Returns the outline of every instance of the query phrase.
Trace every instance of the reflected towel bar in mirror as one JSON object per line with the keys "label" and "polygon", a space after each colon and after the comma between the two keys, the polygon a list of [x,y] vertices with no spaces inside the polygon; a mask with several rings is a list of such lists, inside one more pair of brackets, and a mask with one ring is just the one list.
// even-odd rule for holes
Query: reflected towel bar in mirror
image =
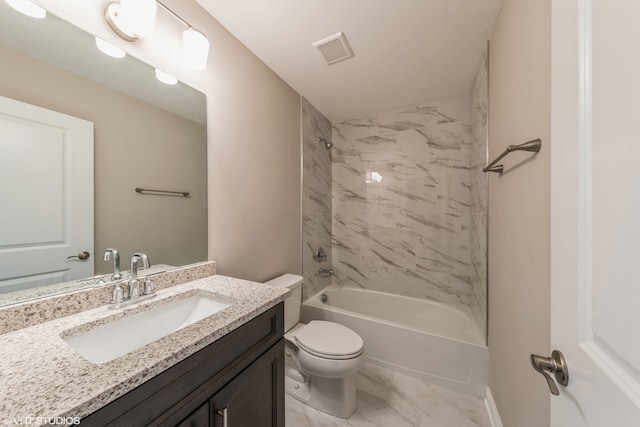
{"label": "reflected towel bar in mirror", "polygon": [[159,195],[180,195],[184,197],[189,197],[190,193],[189,192],[175,191],[164,190],[146,189],[138,187],[134,189],[138,193],[149,193]]}
{"label": "reflected towel bar in mirror", "polygon": [[508,154],[512,152],[517,151],[539,152],[541,147],[541,139],[536,139],[524,143],[519,145],[509,145],[506,150],[484,168],[483,167],[483,172],[488,172],[503,173],[504,168],[503,165],[495,165]]}

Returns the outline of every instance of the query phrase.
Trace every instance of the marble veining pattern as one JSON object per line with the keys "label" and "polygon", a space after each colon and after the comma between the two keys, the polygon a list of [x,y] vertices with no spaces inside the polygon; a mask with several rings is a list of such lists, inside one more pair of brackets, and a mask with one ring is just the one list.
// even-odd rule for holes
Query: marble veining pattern
{"label": "marble veining pattern", "polygon": [[470,250],[471,207],[470,182],[471,131],[470,120],[470,99],[469,94],[408,107],[334,124],[333,135],[334,146],[332,172],[333,234],[333,265],[336,275],[334,282],[339,285],[348,285],[465,306],[471,305],[475,299],[470,280],[474,272]]}
{"label": "marble veining pattern", "polygon": [[345,420],[325,414],[299,402],[290,396],[286,396],[286,425],[298,427],[375,427],[382,426],[407,427],[490,427],[490,422],[483,401],[480,399],[368,363],[356,375],[356,383],[358,398],[358,407],[354,415]]}
{"label": "marble veining pattern", "polygon": [[[3,384],[0,394],[0,413],[5,417],[83,417],[109,403],[156,375],[184,359],[277,304],[289,294],[288,290],[275,288],[263,284],[217,275],[159,290],[156,298],[123,309],[111,310],[104,306],[47,322],[2,335],[0,374]],[[183,292],[204,291],[223,296],[234,304],[220,312],[149,344],[126,355],[101,364],[92,364],[84,359],[62,340],[61,335],[70,330],[80,330],[87,324],[101,321],[124,312],[133,314],[166,298],[173,298]]]}
{"label": "marble veining pattern", "polygon": [[[316,274],[318,267],[331,268],[332,262],[331,248],[332,212],[332,200],[331,163],[332,149],[327,150],[319,137],[331,142],[332,138],[331,123],[315,108],[306,99],[302,97],[302,113],[303,193],[302,197],[303,227],[302,233],[303,239],[303,301],[314,295],[332,283],[331,277],[322,277]],[[326,262],[319,263],[313,260],[313,255],[321,246],[327,255]]]}
{"label": "marble veining pattern", "polygon": [[[76,313],[105,305],[110,300],[112,295],[113,285],[109,284],[103,286],[88,288],[77,291],[24,302],[0,308],[0,335],[6,333]],[[215,260],[199,263],[176,268],[172,270],[150,275],[154,283],[155,289],[159,290],[216,274],[217,268]],[[144,270],[140,270],[139,278],[145,276]]]}
{"label": "marble veining pattern", "polygon": [[487,173],[482,172],[482,168],[487,164],[489,95],[488,90],[488,53],[486,48],[478,65],[472,91],[471,108],[471,135],[472,139],[470,161],[470,181],[471,211],[470,234],[470,255],[472,270],[470,277],[473,292],[472,297],[471,310],[482,334],[486,340],[487,304],[487,208],[488,186]]}

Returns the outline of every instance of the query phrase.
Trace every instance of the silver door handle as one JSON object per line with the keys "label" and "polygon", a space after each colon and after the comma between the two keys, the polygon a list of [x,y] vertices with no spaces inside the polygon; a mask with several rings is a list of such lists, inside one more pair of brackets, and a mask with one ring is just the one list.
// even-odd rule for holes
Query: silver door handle
{"label": "silver door handle", "polygon": [[551,357],[543,357],[532,353],[530,357],[533,368],[544,376],[548,384],[550,391],[553,395],[559,395],[559,390],[556,384],[551,377],[546,371],[553,373],[556,380],[561,386],[567,386],[569,381],[568,365],[561,351],[553,350]]}
{"label": "silver door handle", "polygon": [[90,257],[90,253],[86,251],[83,251],[79,253],[79,254],[67,257],[66,259],[71,259],[76,258],[80,260],[85,260],[89,258]]}
{"label": "silver door handle", "polygon": [[228,427],[228,407],[227,409],[226,407],[222,409],[217,411],[217,415],[221,417],[222,417],[222,419],[223,427]]}

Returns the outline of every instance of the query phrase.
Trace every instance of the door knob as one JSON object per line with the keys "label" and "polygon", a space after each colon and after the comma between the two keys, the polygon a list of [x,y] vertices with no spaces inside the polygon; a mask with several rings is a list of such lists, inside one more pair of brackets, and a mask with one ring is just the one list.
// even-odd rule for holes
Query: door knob
{"label": "door knob", "polygon": [[79,254],[67,257],[66,259],[71,259],[76,258],[80,260],[85,260],[89,258],[90,257],[90,253],[86,251],[83,251],[79,253]]}
{"label": "door knob", "polygon": [[534,369],[545,377],[549,387],[550,391],[553,395],[559,395],[559,390],[556,384],[551,377],[546,371],[553,373],[556,380],[561,386],[568,386],[569,376],[567,364],[562,352],[557,350],[553,350],[551,357],[543,357],[535,354],[531,354],[531,363]]}

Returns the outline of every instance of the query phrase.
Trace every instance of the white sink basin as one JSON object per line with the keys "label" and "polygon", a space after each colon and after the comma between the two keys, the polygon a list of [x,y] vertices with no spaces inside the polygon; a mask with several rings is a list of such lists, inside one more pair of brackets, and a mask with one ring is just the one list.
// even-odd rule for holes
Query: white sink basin
{"label": "white sink basin", "polygon": [[97,326],[87,331],[62,337],[68,344],[84,358],[95,364],[107,362],[124,355],[152,342],[177,331],[218,312],[232,305],[219,300],[212,296],[200,294],[196,294],[191,296],[155,306],[147,310]]}

